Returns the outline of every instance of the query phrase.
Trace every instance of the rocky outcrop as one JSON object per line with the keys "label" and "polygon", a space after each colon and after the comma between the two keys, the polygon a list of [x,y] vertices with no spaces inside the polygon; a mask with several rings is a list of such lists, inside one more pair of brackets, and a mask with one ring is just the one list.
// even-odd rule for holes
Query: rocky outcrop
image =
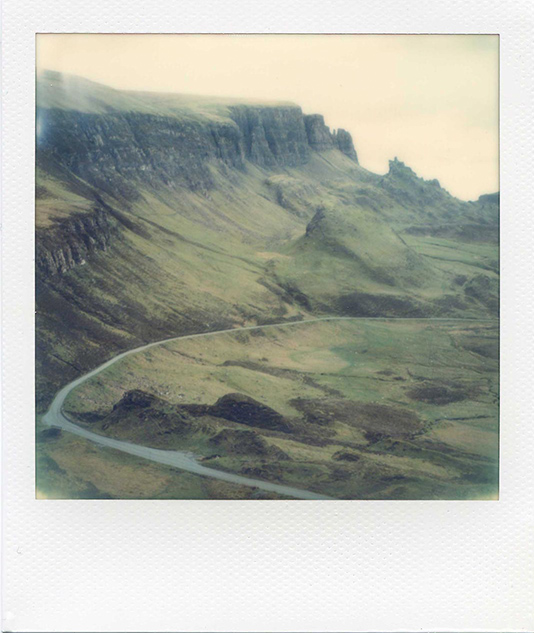
{"label": "rocky outcrop", "polygon": [[322,151],[334,149],[334,140],[329,128],[325,124],[323,115],[317,114],[313,114],[311,115],[306,115],[304,119],[307,136],[310,147],[317,151]]}
{"label": "rocky outcrop", "polygon": [[273,409],[252,398],[240,393],[228,393],[217,400],[214,405],[194,404],[188,404],[180,405],[182,410],[195,417],[210,416],[223,419],[253,427],[274,431],[291,433],[291,427],[283,416]]}
{"label": "rocky outcrop", "polygon": [[419,213],[419,219],[427,219],[433,222],[439,217],[440,221],[448,221],[457,217],[466,210],[467,203],[454,198],[449,192],[443,189],[437,179],[427,180],[420,177],[408,166],[396,158],[389,162],[389,171],[381,180],[379,184],[396,203],[407,209],[412,213]]}
{"label": "rocky outcrop", "polygon": [[120,401],[113,406],[113,411],[121,410],[125,411],[145,409],[163,404],[165,402],[153,394],[144,391],[140,389],[134,389],[124,393]]}
{"label": "rocky outcrop", "polygon": [[450,196],[441,186],[438,179],[426,180],[418,176],[413,169],[412,169],[396,157],[394,159],[389,161],[389,171],[386,177],[390,180],[395,180],[406,183],[406,184],[417,185],[420,191],[424,191],[424,188],[429,188],[440,191]]}
{"label": "rocky outcrop", "polygon": [[[111,412],[103,417],[91,414],[85,416],[85,422],[95,425],[117,437],[124,437],[158,446],[166,443],[169,435],[182,437],[190,433],[192,429],[189,416],[178,406],[174,406],[165,400],[139,389],[135,389],[124,393],[120,401],[115,404]],[[78,418],[84,419],[84,417],[77,414]]]}
{"label": "rocky outcrop", "polygon": [[339,129],[333,132],[333,136],[334,144],[339,150],[357,163],[358,163],[358,159],[356,151],[354,147],[352,137],[350,133],[343,129]]}
{"label": "rocky outcrop", "polygon": [[224,429],[209,440],[210,444],[223,449],[229,453],[235,455],[250,455],[263,458],[269,458],[277,460],[285,460],[289,459],[287,454],[276,446],[269,445],[262,436],[253,431],[247,430]]}
{"label": "rocky outcrop", "polygon": [[228,420],[246,425],[275,431],[290,432],[292,431],[286,422],[283,416],[273,409],[243,394],[237,393],[229,393],[219,399],[210,409],[210,414]]}
{"label": "rocky outcrop", "polygon": [[323,115],[313,114],[304,116],[304,120],[309,146],[316,151],[324,151],[337,149],[356,162],[358,162],[357,156],[350,133],[345,130],[341,129],[331,132],[328,126],[325,124]]}
{"label": "rocky outcrop", "polygon": [[98,251],[107,251],[111,245],[120,235],[119,224],[109,212],[102,208],[98,208],[89,213],[77,214],[56,223],[52,229],[41,231],[38,236],[36,248],[36,269],[38,276],[42,279],[46,279],[52,276],[65,273],[76,266],[83,265],[92,254]]}

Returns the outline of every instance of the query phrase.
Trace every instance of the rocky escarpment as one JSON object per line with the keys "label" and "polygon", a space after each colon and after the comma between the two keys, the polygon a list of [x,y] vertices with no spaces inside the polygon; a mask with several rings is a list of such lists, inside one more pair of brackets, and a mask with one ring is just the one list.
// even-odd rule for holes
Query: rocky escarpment
{"label": "rocky escarpment", "polygon": [[389,160],[389,169],[388,173],[382,181],[381,184],[396,201],[404,205],[420,207],[438,202],[441,198],[446,197],[453,200],[452,196],[445,190],[441,186],[438,180],[425,180],[417,175],[409,166],[395,157],[394,160]]}
{"label": "rocky escarpment", "polygon": [[52,276],[65,273],[76,266],[83,265],[92,254],[98,251],[107,251],[111,245],[120,235],[119,223],[105,208],[97,208],[89,213],[77,214],[58,222],[52,229],[44,230],[39,233],[36,248],[36,272],[41,279],[46,279]]}
{"label": "rocky escarpment", "polygon": [[124,201],[137,200],[142,188],[184,187],[192,191],[207,191],[214,185],[209,163],[217,160],[232,168],[244,169],[247,161],[265,168],[295,167],[309,162],[312,151],[338,149],[351,158],[357,160],[350,134],[342,130],[332,135],[320,115],[305,116],[298,106],[265,106],[238,105],[229,107],[227,118],[222,117],[201,119],[186,116],[176,117],[128,111],[110,111],[104,114],[54,108],[38,108],[38,153],[57,163],[102,192]]}
{"label": "rocky escarpment", "polygon": [[325,151],[335,149],[339,150],[357,163],[358,161],[357,156],[350,133],[342,129],[332,132],[330,131],[329,127],[325,124],[323,116],[318,114],[304,115],[304,120],[309,146],[316,151]]}
{"label": "rocky escarpment", "polygon": [[439,223],[455,222],[469,211],[469,204],[454,197],[440,185],[437,179],[427,180],[420,177],[409,167],[396,158],[389,162],[389,171],[378,183],[381,188],[385,190],[394,204],[404,209],[408,212],[406,219],[417,224],[429,223],[433,225]]}
{"label": "rocky escarpment", "polygon": [[261,107],[237,106],[230,109],[230,115],[237,125],[239,130],[239,144],[247,160],[264,167],[283,166],[297,166],[307,163],[310,157],[310,148],[301,109],[297,107]]}
{"label": "rocky escarpment", "polygon": [[339,129],[333,132],[334,145],[343,153],[353,160],[358,163],[358,159],[356,151],[353,142],[352,137],[350,133],[343,129]]}
{"label": "rocky escarpment", "polygon": [[409,234],[458,239],[465,241],[494,242],[498,240],[499,211],[499,193],[482,195],[478,200],[469,202],[460,200],[454,197],[441,186],[438,180],[426,180],[420,177],[407,165],[396,158],[389,162],[389,172],[378,183],[398,206],[395,212],[394,219],[399,217],[399,206],[407,210],[406,221],[412,224],[405,226],[404,231]]}
{"label": "rocky escarpment", "polygon": [[42,131],[38,140],[38,150],[102,192],[117,199],[129,201],[139,198],[139,188],[158,188],[164,185],[182,186],[194,191],[201,191],[213,187],[212,177],[207,164],[210,159],[217,159],[236,167],[243,167],[244,156],[237,127],[231,122],[207,125],[171,117],[132,112],[113,112],[109,114],[97,114],[53,109],[39,112]]}

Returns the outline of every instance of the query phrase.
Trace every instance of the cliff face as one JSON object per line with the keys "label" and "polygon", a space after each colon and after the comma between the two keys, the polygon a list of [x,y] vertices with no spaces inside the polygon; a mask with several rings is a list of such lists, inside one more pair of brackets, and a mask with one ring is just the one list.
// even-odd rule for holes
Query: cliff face
{"label": "cliff face", "polygon": [[38,140],[38,149],[96,188],[116,198],[131,200],[138,198],[137,185],[154,188],[164,185],[182,186],[194,191],[211,188],[212,182],[207,163],[210,159],[218,159],[233,166],[242,167],[244,155],[240,145],[237,127],[231,123],[209,126],[193,121],[185,121],[168,117],[129,112],[125,113],[96,114],[61,110],[47,110],[39,113],[43,121],[41,134]]}
{"label": "cliff face", "polygon": [[339,129],[333,133],[334,144],[339,150],[357,163],[358,163],[358,159],[356,151],[354,147],[352,137],[350,133],[343,129]]}
{"label": "cliff face", "polygon": [[329,129],[324,122],[324,116],[317,114],[313,114],[311,115],[305,115],[304,120],[309,144],[315,151],[321,151],[334,149],[334,144],[332,136]]}
{"label": "cliff face", "polygon": [[358,159],[350,133],[342,129],[332,132],[330,131],[329,127],[325,124],[323,115],[313,114],[304,116],[304,120],[309,146],[316,151],[323,151],[337,149],[357,163]]}
{"label": "cliff face", "polygon": [[295,106],[260,106],[238,105],[228,108],[229,117],[200,120],[133,112],[90,113],[52,108],[40,109],[38,115],[38,150],[96,188],[116,198],[131,201],[139,197],[136,185],[153,188],[162,186],[185,187],[192,191],[206,191],[214,186],[208,163],[215,160],[231,167],[244,170],[247,161],[265,168],[294,167],[308,163],[312,151],[338,149],[351,158],[357,160],[350,134],[342,130],[332,135],[320,115],[304,116],[301,109]]}
{"label": "cliff face", "polygon": [[236,122],[239,131],[238,142],[247,160],[264,167],[285,166],[297,166],[307,163],[310,157],[310,148],[304,124],[304,119],[301,109],[297,107],[265,107],[237,106],[230,109],[232,119]]}
{"label": "cliff face", "polygon": [[[157,115],[145,112],[109,110],[105,112],[93,112],[56,108],[38,108],[37,160],[45,166],[56,166],[63,178],[67,172],[86,184],[83,195],[92,200],[96,191],[118,202],[122,208],[140,199],[143,191],[159,192],[164,188],[175,190],[183,189],[204,194],[215,186],[211,166],[218,164],[245,172],[247,163],[277,171],[306,164],[314,151],[334,150],[339,146],[346,155],[355,155],[350,136],[346,133],[331,134],[321,115],[305,116],[298,106],[261,106],[240,104],[229,106],[225,111],[225,116],[206,117]],[[42,280],[84,264],[94,251],[105,251],[119,234],[117,222],[107,210],[97,204],[92,213],[78,213],[55,224],[53,229],[40,230],[36,255],[37,271]]]}
{"label": "cliff face", "polygon": [[36,271],[39,277],[43,280],[55,275],[63,274],[77,266],[85,264],[89,256],[97,251],[107,251],[111,245],[120,235],[119,224],[104,208],[97,208],[92,213],[77,214],[58,223],[53,229],[41,232],[38,236],[36,250]]}

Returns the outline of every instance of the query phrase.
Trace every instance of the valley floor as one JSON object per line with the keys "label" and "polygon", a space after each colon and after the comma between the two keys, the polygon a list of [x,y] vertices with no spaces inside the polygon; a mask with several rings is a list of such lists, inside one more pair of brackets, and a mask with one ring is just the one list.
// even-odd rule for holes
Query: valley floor
{"label": "valley floor", "polygon": [[[357,319],[327,318],[182,338],[124,356],[67,391],[64,407],[67,414],[95,433],[149,447],[190,452],[206,467],[280,485],[290,486],[341,499],[456,499],[496,497],[498,488],[498,322],[493,320],[415,319]],[[258,494],[277,499],[278,494],[221,482],[215,490],[205,477],[182,473],[123,454],[115,467],[128,471],[128,494],[120,488],[121,476],[114,482],[87,485],[109,496],[124,498],[256,498]],[[66,442],[103,463],[110,462],[110,451],[49,428],[38,432],[38,455],[47,467],[38,469],[38,487],[49,496],[69,495],[65,488],[75,485],[61,477],[62,465],[53,460],[71,453],[59,447]],[[147,470],[157,469],[160,485],[146,487]]]}

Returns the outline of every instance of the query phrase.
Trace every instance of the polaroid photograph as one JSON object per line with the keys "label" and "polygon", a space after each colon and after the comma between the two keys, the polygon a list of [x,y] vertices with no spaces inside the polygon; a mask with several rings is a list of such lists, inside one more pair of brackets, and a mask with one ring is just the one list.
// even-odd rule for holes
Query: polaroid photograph
{"label": "polaroid photograph", "polygon": [[[154,499],[480,499],[498,497],[499,325],[498,35],[148,35],[38,34],[36,41],[36,493],[39,498]],[[188,73],[177,73],[160,60],[188,58]]]}
{"label": "polaroid photograph", "polygon": [[371,2],[323,4],[161,2],[150,8],[138,1],[83,5],[5,1],[3,33],[2,277],[3,281],[3,631],[358,632],[370,631],[533,632],[534,538],[530,356],[532,335],[529,295],[532,126],[527,123],[526,92],[532,89],[532,9],[522,2],[492,3],[493,19],[487,21],[476,2],[431,8],[418,1],[398,3],[386,17]]}

